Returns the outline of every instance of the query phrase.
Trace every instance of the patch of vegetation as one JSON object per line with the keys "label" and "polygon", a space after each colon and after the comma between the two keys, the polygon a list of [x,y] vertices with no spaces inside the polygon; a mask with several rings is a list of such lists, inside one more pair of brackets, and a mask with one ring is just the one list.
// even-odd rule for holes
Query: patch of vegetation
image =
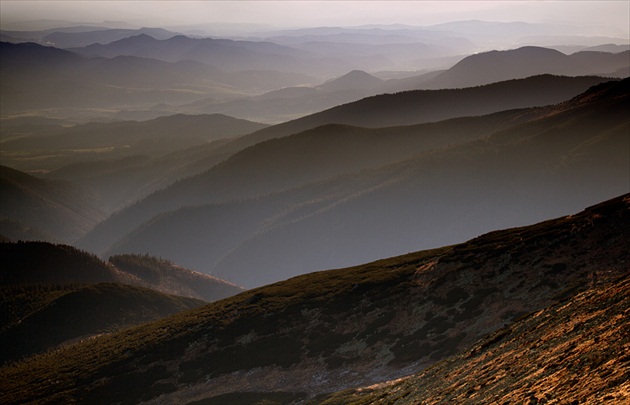
{"label": "patch of vegetation", "polygon": [[223,405],[227,404],[234,405],[280,405],[299,402],[304,400],[308,396],[304,393],[284,392],[234,392],[192,402],[187,405]]}

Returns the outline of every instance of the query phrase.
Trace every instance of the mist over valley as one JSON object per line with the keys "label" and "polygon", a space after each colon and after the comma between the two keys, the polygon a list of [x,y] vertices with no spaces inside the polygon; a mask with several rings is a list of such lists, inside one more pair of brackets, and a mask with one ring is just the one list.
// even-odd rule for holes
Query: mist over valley
{"label": "mist over valley", "polygon": [[327,2],[319,9],[306,2],[216,2],[178,5],[174,2],[50,2],[40,8],[29,1],[2,3],[0,34],[0,331],[0,403],[344,404],[357,403],[621,403],[629,402],[626,318],[630,250],[630,53],[627,4],[620,2],[542,2],[535,11],[532,2]]}

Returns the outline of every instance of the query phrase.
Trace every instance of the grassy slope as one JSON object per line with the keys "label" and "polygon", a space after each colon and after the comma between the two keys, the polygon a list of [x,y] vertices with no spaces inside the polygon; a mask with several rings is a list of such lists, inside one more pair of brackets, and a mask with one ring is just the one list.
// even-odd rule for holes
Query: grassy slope
{"label": "grassy slope", "polygon": [[630,318],[627,314],[630,303],[630,280],[627,275],[620,280],[590,289],[566,301],[530,315],[478,341],[467,351],[437,364],[422,373],[369,387],[341,392],[313,402],[319,404],[363,404],[386,403],[391,405],[449,403],[467,404],[490,403],[558,403],[621,404],[630,402],[630,378],[628,346],[630,346]]}
{"label": "grassy slope", "polygon": [[2,370],[3,402],[11,403],[23,401],[64,402],[101,400],[133,403],[170,392],[169,400],[187,402],[240,391],[283,391],[320,393],[396,377],[455,353],[523,313],[541,309],[588,287],[589,275],[594,271],[601,272],[601,281],[627,274],[627,246],[630,239],[630,196],[626,195],[573,215],[527,227],[494,232],[453,247],[421,252],[346,269],[314,273],[246,292],[193,311],[151,324],[80,344],[72,348],[33,358]]}

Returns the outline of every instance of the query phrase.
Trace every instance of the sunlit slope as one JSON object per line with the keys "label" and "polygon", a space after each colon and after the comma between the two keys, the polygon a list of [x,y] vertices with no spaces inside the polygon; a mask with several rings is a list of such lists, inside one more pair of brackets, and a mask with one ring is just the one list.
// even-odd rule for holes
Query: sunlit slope
{"label": "sunlit slope", "polygon": [[543,403],[547,402],[624,404],[630,402],[627,347],[630,343],[628,309],[630,305],[630,281],[627,275],[614,283],[601,283],[567,301],[532,314],[482,339],[465,352],[440,363],[424,372],[397,380],[369,387],[348,391],[313,401],[318,404],[372,404],[378,402],[393,404],[444,403]]}
{"label": "sunlit slope", "polygon": [[[630,163],[628,153],[628,81],[602,85],[564,104],[519,112],[501,123],[513,123],[485,138],[424,152],[398,163],[349,174],[263,197],[239,202],[182,208],[151,219],[113,245],[112,252],[147,252],[164,255],[186,266],[206,271],[241,285],[257,286],[318,269],[344,266],[423,248],[455,243],[496,228],[522,225],[560,214],[628,191]],[[297,176],[300,172],[279,155],[272,165]],[[263,182],[265,171],[258,168],[249,172],[255,187]],[[467,134],[476,120],[451,121]],[[276,145],[288,144],[299,139],[299,135],[275,141]],[[112,232],[113,218],[95,229]],[[419,137],[426,133],[427,126],[416,128]],[[183,189],[173,196],[185,196]],[[185,205],[185,199],[175,200]]]}
{"label": "sunlit slope", "polygon": [[250,291],[152,324],[94,340],[2,369],[2,402],[7,403],[27,402],[94,401],[133,403],[163,395],[159,400],[175,403],[256,392],[263,393],[283,392],[301,398],[400,377],[418,371],[447,356],[454,354],[521,315],[556,303],[588,288],[595,271],[601,284],[627,274],[627,247],[630,240],[630,197],[625,195],[589,208],[581,212],[530,226],[493,232],[459,245],[415,253],[351,268],[313,273]]}

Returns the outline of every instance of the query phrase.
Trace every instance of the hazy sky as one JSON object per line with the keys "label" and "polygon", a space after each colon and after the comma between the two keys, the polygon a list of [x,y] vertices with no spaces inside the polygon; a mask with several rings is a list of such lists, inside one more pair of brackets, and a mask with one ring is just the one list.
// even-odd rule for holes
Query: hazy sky
{"label": "hazy sky", "polygon": [[451,1],[332,1],[248,1],[242,0],[220,1],[151,1],[90,1],[82,0],[60,1],[45,0],[37,1],[13,0],[0,0],[1,23],[5,24],[17,21],[45,19],[71,20],[84,22],[125,21],[140,26],[170,26],[216,22],[265,24],[281,27],[336,25],[390,24],[397,23],[417,25],[427,25],[457,20],[478,19],[492,21],[563,22],[574,25],[608,27],[627,34],[629,30],[630,0],[606,1],[471,1],[467,0]]}

